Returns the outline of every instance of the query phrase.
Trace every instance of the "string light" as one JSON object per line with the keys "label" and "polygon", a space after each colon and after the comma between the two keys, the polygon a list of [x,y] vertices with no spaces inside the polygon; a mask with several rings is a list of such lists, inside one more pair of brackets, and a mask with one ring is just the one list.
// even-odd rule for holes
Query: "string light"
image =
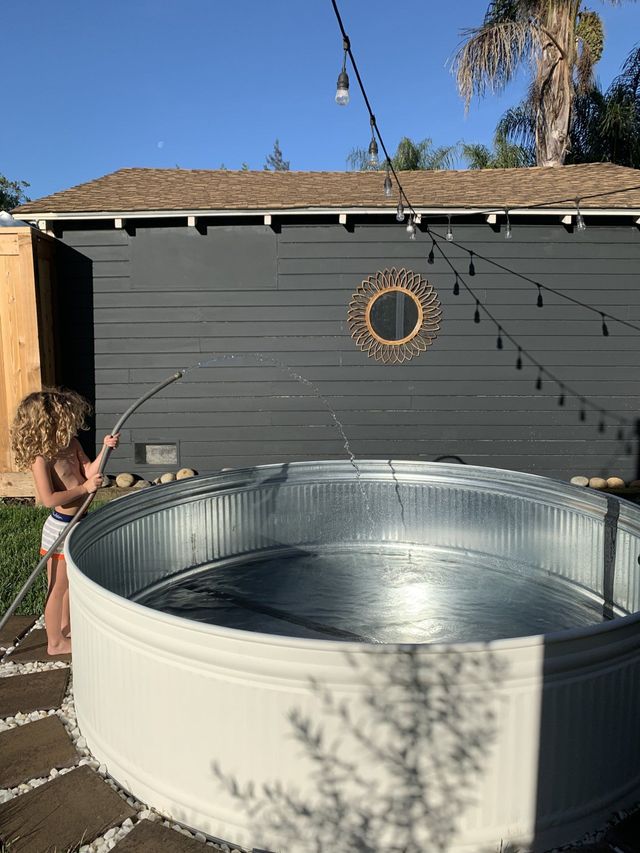
{"label": "string light", "polygon": [[387,157],[385,166],[386,170],[386,175],[384,181],[384,193],[386,197],[391,197],[393,193],[393,187],[390,175],[390,165],[389,160]]}
{"label": "string light", "polygon": [[350,99],[349,92],[349,79],[346,70],[346,64],[347,54],[350,45],[348,37],[344,36],[343,39],[343,48],[344,52],[342,69],[338,77],[337,84],[337,88],[335,98],[336,103],[341,106],[345,106],[348,105]]}
{"label": "string light", "polygon": [[406,227],[406,230],[409,235],[410,239],[415,240],[416,238],[416,228],[415,221],[414,217],[411,217]]}
{"label": "string light", "polygon": [[543,298],[540,285],[538,285],[537,307],[542,308],[544,305]]}
{"label": "string light", "polygon": [[375,118],[372,114],[370,117],[371,133],[371,140],[368,149],[368,164],[371,169],[378,169],[379,165],[378,152],[379,154],[378,146],[375,137]]}
{"label": "string light", "polygon": [[435,241],[433,237],[432,238],[432,244],[428,255],[427,260],[429,264],[433,264],[435,259],[434,249],[435,245]]}
{"label": "string light", "polygon": [[505,235],[505,239],[512,239],[512,233],[508,209],[505,209],[506,221]]}
{"label": "string light", "polygon": [[451,217],[449,214],[448,219],[448,226],[447,231],[445,236],[447,241],[451,242],[454,238],[451,222]]}
{"label": "string light", "polygon": [[[396,217],[400,222],[404,221],[405,214],[402,202],[403,198],[415,216],[415,211],[407,198],[394,168],[379,130],[375,124],[375,119],[350,46],[349,40],[344,28],[336,2],[331,0],[343,38],[344,55],[342,72],[338,79],[339,87],[343,89],[340,102],[336,92],[336,100],[343,105],[348,104],[348,77],[346,73],[346,57],[348,53],[369,114],[372,128],[372,142],[374,146],[376,159],[374,166],[378,167],[377,152],[377,145],[374,134],[374,126],[386,158],[386,173],[384,187],[385,195],[392,194],[391,171],[399,190],[399,200]],[[453,292],[455,296],[460,293],[460,280],[475,299],[474,323],[480,323],[480,306],[498,329],[497,348],[502,349],[504,345],[502,341],[503,334],[518,348],[518,354],[516,364],[516,369],[522,369],[522,357],[525,353],[512,336],[505,332],[488,310],[483,306],[473,292],[459,276],[449,258],[439,247],[444,260],[455,274]],[[538,363],[538,379],[535,387],[542,388],[542,373],[544,373],[561,388],[561,393],[557,401],[560,406],[564,405],[565,391],[571,394],[581,401],[580,421],[586,420],[585,404],[601,414],[600,424],[605,426],[604,411],[562,383]],[[598,309],[545,285],[545,289],[582,307],[601,314],[603,335],[609,335],[604,316],[640,332],[640,327],[612,315],[606,315]],[[492,259],[478,255],[482,259],[506,272],[536,285],[538,289],[538,306],[543,307],[541,285],[534,280]],[[580,198],[576,198],[576,230],[583,231],[587,228],[580,210]],[[461,248],[469,253],[469,275],[475,277],[474,252],[456,243]],[[586,196],[592,198],[635,189],[640,189],[640,185]],[[453,242],[453,233],[451,225],[451,215],[447,215],[447,230],[445,238],[448,242]],[[620,425],[617,434],[618,440],[622,441],[625,437],[622,425],[628,423],[622,418],[614,416]],[[504,239],[511,239],[511,228],[508,209],[502,208],[508,220]],[[432,245],[427,259],[429,263],[434,263],[435,238],[431,233]],[[626,452],[631,453],[631,444],[627,438]],[[483,211],[489,213],[500,213],[499,209]],[[566,203],[569,199],[563,198],[558,203]],[[415,218],[409,223],[415,228]],[[534,206],[548,206],[549,202]],[[527,354],[527,358],[537,363]],[[372,153],[370,144],[369,154]]]}

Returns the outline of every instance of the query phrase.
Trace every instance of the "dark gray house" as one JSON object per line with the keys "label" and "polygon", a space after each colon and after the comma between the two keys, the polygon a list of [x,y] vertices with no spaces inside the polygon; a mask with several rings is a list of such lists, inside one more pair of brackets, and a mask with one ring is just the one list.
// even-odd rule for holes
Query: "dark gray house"
{"label": "dark gray house", "polygon": [[[405,193],[418,216],[415,240],[396,218],[397,196],[385,198],[381,173],[248,172],[126,169],[24,205],[13,212],[58,238],[57,279],[58,381],[81,391],[95,403],[97,435],[103,434],[138,395],[177,369],[213,359],[147,403],[129,422],[111,468],[148,476],[185,465],[201,471],[274,462],[343,457],[343,440],[324,401],[335,410],[357,458],[437,459],[454,455],[467,463],[509,468],[564,478],[577,474],[638,477],[635,422],[640,402],[640,172],[604,163],[557,168],[400,173]],[[354,292],[382,271],[403,269],[434,287],[443,313],[426,349],[400,363],[379,360],[355,342],[347,314]],[[414,316],[403,319],[391,339],[410,337]],[[370,330],[375,315],[364,305],[361,326]]]}

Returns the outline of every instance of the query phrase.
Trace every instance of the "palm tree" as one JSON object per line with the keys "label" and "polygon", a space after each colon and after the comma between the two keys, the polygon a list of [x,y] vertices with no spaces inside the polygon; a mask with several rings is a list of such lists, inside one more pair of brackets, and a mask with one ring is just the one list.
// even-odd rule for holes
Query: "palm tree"
{"label": "palm tree", "polygon": [[[460,93],[465,99],[467,109],[473,95],[484,96],[488,90],[494,92],[502,91],[513,78],[520,66],[526,62],[531,66],[532,79],[528,99],[528,107],[534,120],[536,164],[545,166],[562,165],[568,152],[572,106],[576,95],[589,91],[593,86],[593,69],[602,53],[604,39],[602,21],[596,12],[580,8],[583,0],[491,0],[482,25],[462,32],[467,38],[455,54],[452,64]],[[622,0],[608,0],[617,4]]]}
{"label": "palm tree", "polygon": [[[587,90],[576,95],[572,108],[568,150],[566,158],[567,163],[610,162],[640,169],[640,46],[636,46],[626,59],[619,74],[604,93],[595,83]],[[535,146],[535,116],[529,98],[519,105],[506,111],[496,128],[496,136],[501,135],[510,143],[533,153]]]}
{"label": "palm tree", "polygon": [[466,161],[468,169],[507,168],[520,168],[535,165],[535,156],[527,147],[511,142],[500,132],[495,133],[492,150],[481,143],[461,143],[461,157]]}
{"label": "palm tree", "polygon": [[[406,136],[400,140],[395,154],[392,158],[392,163],[395,170],[426,170],[449,169],[454,168],[458,149],[457,145],[434,147],[431,139],[427,138],[419,142],[414,142]],[[354,148],[347,157],[347,164],[352,169],[360,171],[370,170],[371,168],[368,163],[368,153],[365,149]],[[377,169],[384,169],[386,164],[382,160]]]}

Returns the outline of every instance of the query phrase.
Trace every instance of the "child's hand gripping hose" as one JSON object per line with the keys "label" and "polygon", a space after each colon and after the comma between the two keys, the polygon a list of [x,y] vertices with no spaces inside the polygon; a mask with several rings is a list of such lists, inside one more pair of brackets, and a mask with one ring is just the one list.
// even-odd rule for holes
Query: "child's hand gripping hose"
{"label": "child's hand gripping hose", "polygon": [[[94,492],[88,494],[83,503],[71,520],[53,543],[47,552],[41,559],[0,621],[0,631],[20,604],[34,583],[50,557],[85,513],[90,505],[96,493]],[[130,415],[144,402],[168,385],[180,379],[186,371],[180,370],[151,389],[138,399],[118,420],[111,432],[112,435],[117,434]],[[102,474],[107,463],[111,450],[107,445],[102,454],[98,472]]]}

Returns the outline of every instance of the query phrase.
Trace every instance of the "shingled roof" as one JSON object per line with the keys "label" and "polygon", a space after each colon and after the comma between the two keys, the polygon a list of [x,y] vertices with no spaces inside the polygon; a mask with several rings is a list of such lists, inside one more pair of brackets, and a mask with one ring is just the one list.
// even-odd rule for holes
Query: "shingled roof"
{"label": "shingled roof", "polygon": [[[381,173],[367,172],[242,171],[126,168],[97,179],[19,206],[13,212],[22,216],[33,214],[44,217],[48,214],[60,215],[159,212],[253,211],[370,210],[390,210],[397,202],[384,196]],[[575,208],[575,199],[579,198],[582,209],[640,210],[640,170],[603,163],[548,167],[451,171],[422,171],[400,172],[400,178],[408,198],[416,209],[442,210],[461,209]]]}

